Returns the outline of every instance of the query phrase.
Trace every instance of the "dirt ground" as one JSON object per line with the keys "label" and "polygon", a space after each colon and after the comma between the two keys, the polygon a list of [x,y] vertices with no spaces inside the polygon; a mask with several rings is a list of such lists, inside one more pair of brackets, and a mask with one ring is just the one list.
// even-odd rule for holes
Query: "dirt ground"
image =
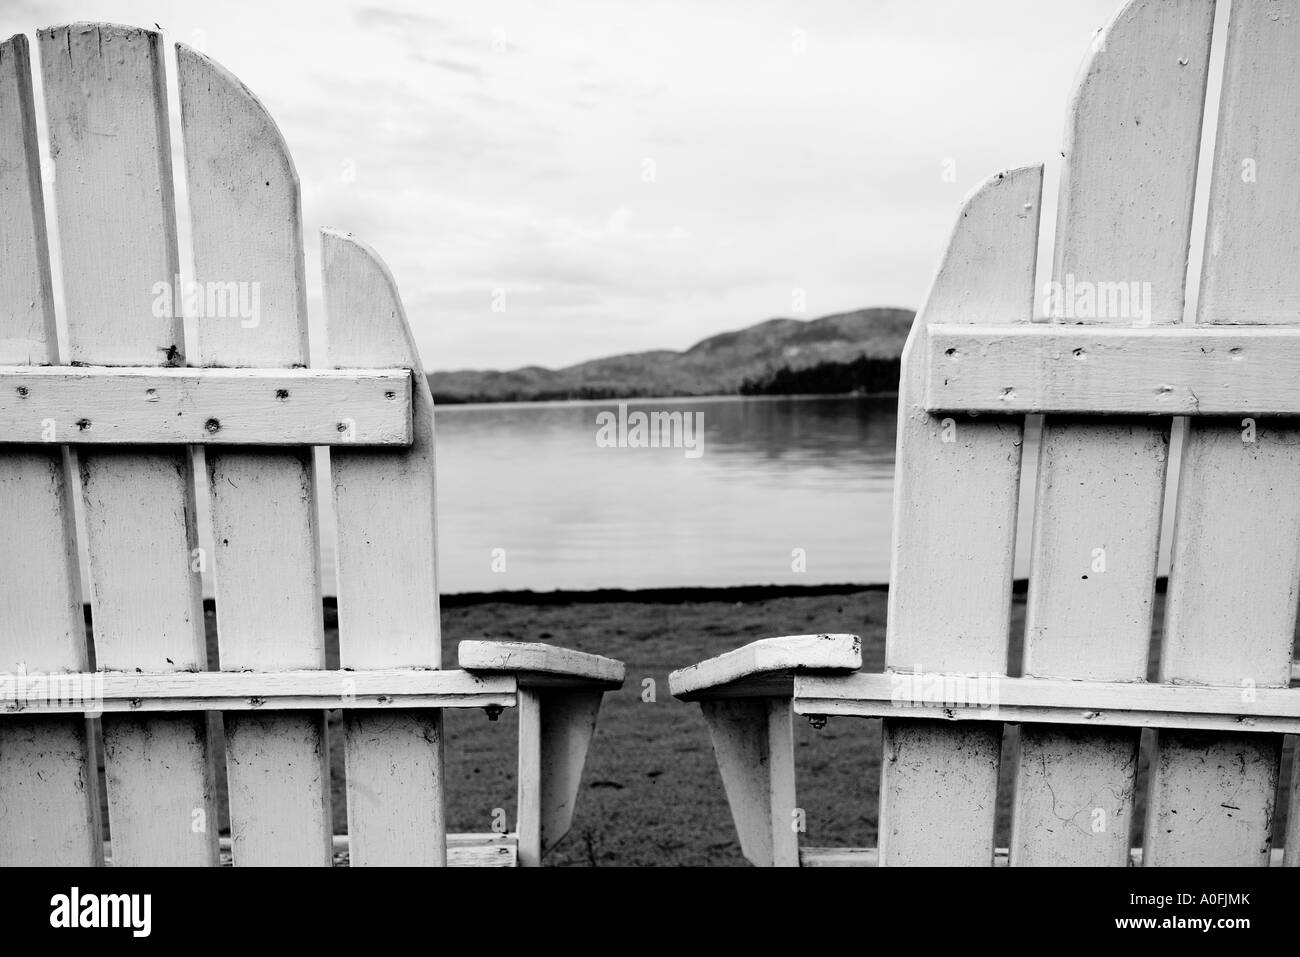
{"label": "dirt ground", "polygon": [[[444,663],[454,667],[456,643],[464,639],[538,640],[617,657],[627,662],[628,679],[623,691],[607,694],[586,766],[572,832],[547,858],[548,865],[604,866],[743,865],[706,728],[697,706],[677,702],[668,692],[668,672],[760,637],[817,632],[851,632],[862,636],[865,668],[879,670],[883,663],[886,590],[847,588],[841,589],[732,589],[703,592],[619,593],[600,596],[451,597],[443,600]],[[799,803],[806,813],[805,846],[874,846],[876,842],[880,752],[879,721],[835,718],[820,732],[796,718]],[[517,722],[511,708],[493,723],[480,711],[449,711],[446,716],[447,814],[451,831],[490,831],[498,807],[513,827]],[[337,713],[330,714],[335,832],[347,830],[342,748]],[[999,794],[998,845],[1006,847],[1009,831],[1010,770],[1016,732],[1013,726],[1004,740],[1003,782]],[[1139,844],[1150,734],[1144,740],[1134,839]],[[336,616],[331,602],[325,609],[331,668],[337,663]],[[1013,606],[1013,636],[1023,632],[1024,595],[1018,594]],[[1274,839],[1280,845],[1287,803],[1280,800]],[[215,652],[215,618],[208,606],[210,656]],[[1163,595],[1157,595],[1156,634],[1162,620]],[[223,834],[226,828],[224,780],[220,795]],[[1281,780],[1290,782],[1290,747]]]}

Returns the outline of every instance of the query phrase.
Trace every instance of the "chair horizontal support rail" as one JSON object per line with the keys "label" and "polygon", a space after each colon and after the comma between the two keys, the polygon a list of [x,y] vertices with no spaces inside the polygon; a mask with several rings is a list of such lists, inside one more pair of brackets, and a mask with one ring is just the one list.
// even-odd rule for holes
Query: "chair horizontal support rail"
{"label": "chair horizontal support rail", "polygon": [[163,444],[283,446],[324,445],[409,446],[413,439],[412,384],[409,369],[325,369],[0,366],[0,443]]}
{"label": "chair horizontal support rail", "polygon": [[[483,833],[447,833],[446,838],[447,862],[448,867],[516,867],[518,839],[516,834]],[[349,834],[334,834],[332,838],[332,852],[335,866],[350,864],[351,849]],[[234,863],[233,842],[229,836],[220,836],[219,841],[220,858],[222,866],[230,866]],[[112,840],[104,842],[104,863],[111,866],[113,862]]]}
{"label": "chair horizontal support rail", "polygon": [[312,670],[273,672],[197,672],[141,673],[106,672],[37,674],[15,673],[0,674],[0,715],[77,714],[206,711],[262,711],[295,710],[514,707],[517,703],[517,682],[510,676],[479,677],[460,670],[379,669],[375,670]]}
{"label": "chair horizontal support rail", "polygon": [[1143,328],[1045,323],[1023,323],[998,327],[931,325],[927,328],[927,384],[924,407],[931,413],[1019,414],[1300,416],[1300,328],[1269,326],[1182,326]]}
{"label": "chair horizontal support rail", "polygon": [[979,675],[886,672],[873,674],[859,673],[842,677],[796,676],[794,680],[794,712],[807,715],[904,718],[961,721],[984,720],[1006,722],[1294,733],[1300,732],[1300,689],[1100,682]]}
{"label": "chair horizontal support rail", "polygon": [[[879,867],[879,852],[877,848],[821,847],[801,847],[799,853],[801,867]],[[1010,865],[1009,848],[1001,847],[994,850],[991,864],[996,867],[1005,867]],[[1142,866],[1143,851],[1141,847],[1130,848],[1129,857],[1131,866],[1138,867]],[[1284,849],[1276,848],[1271,851],[1269,860],[1270,866],[1283,867]]]}

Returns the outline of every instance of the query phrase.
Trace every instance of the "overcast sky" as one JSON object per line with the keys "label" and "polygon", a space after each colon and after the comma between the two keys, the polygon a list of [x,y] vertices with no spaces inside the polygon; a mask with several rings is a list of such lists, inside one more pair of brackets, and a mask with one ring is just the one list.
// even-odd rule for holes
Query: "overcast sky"
{"label": "overcast sky", "polygon": [[242,79],[261,98],[285,134],[302,180],[313,332],[322,326],[315,230],[324,224],[353,231],[382,253],[396,276],[428,369],[557,366],[619,352],[686,347],[705,336],[776,316],[811,317],[875,304],[919,307],[963,194],[997,169],[1047,161],[1049,197],[1054,195],[1067,96],[1094,34],[1114,14],[1118,0],[928,0],[744,0],[740,2],[598,0],[417,2],[318,0],[310,3],[0,0],[0,28],[5,36],[82,18],[163,27],[168,39],[199,47]]}

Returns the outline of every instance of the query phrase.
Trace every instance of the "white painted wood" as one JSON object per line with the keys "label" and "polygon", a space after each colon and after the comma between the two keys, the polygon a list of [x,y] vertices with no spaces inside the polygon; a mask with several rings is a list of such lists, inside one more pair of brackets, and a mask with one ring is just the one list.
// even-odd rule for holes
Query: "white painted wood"
{"label": "white painted wood", "polygon": [[[1132,281],[1152,283],[1152,326],[1182,321],[1190,229],[1215,0],[1132,0],[1123,7],[1092,46],[1068,105],[1063,167],[1052,278],[1063,285],[1069,279],[1096,284]],[[1134,317],[1073,316],[1070,321],[1135,325]]]}
{"label": "white painted wood", "polygon": [[795,826],[796,801],[792,713],[789,700],[778,698],[749,698],[741,699],[706,699],[701,701],[744,857],[756,866],[798,866],[798,832]]}
{"label": "white painted wood", "polygon": [[403,710],[381,714],[351,712],[344,718],[348,816],[353,866],[446,866],[443,752],[443,725],[440,711]]}
{"label": "white painted wood", "polygon": [[932,327],[929,331],[927,408],[936,414],[957,412],[1006,414],[1043,413],[1223,416],[1300,415],[1300,329],[1268,328],[1163,327],[1141,329],[1033,323],[1010,328]]}
{"label": "white painted wood", "polygon": [[[0,451],[0,633],[0,672],[85,670],[87,658],[70,488],[62,449],[8,449]],[[92,748],[84,721],[77,716],[0,722],[0,865],[86,866],[100,863],[100,787]],[[0,44],[0,223],[0,362],[58,362],[56,335],[27,38],[20,34]]]}
{"label": "white painted wood", "polygon": [[[1085,316],[1067,307],[1053,313],[1060,321],[1122,325],[1164,325],[1181,322],[1195,180],[1214,11],[1214,0],[1133,0],[1118,13],[1082,70],[1069,107],[1052,279],[1062,289],[1136,282],[1151,293],[1144,309],[1118,315],[1098,309]],[[1023,668],[1026,675],[1132,682],[1145,676],[1170,422],[1084,420],[1047,416],[1041,440]],[[1010,852],[1012,865],[1079,864],[1124,866],[1127,862],[1139,737],[1137,730],[1089,732],[1030,724],[1021,727]]]}
{"label": "white painted wood", "polygon": [[[441,667],[440,624],[436,568],[436,519],[432,398],[389,270],[368,247],[344,233],[322,232],[322,262],[330,366],[338,368],[399,368],[413,371],[413,444],[409,449],[369,450],[336,447],[330,458],[336,519],[340,658],[344,667]],[[446,864],[441,713],[425,711],[383,716],[349,715],[345,720],[349,832],[352,837],[354,864]]]}
{"label": "white painted wood", "polygon": [[802,847],[800,851],[800,866],[805,868],[812,867],[877,867],[879,859],[878,849],[873,848],[807,847]]}
{"label": "white painted wood", "polygon": [[[1023,422],[934,417],[924,410],[926,333],[929,323],[992,323],[1026,321],[1031,317],[1042,179],[1042,167],[1029,167],[997,175],[980,186],[965,202],[924,307],[914,322],[902,359],[886,663],[889,668],[1004,672],[1006,667]],[[962,728],[888,721],[884,722],[880,809],[881,854],[885,863],[988,865],[992,856],[995,797],[1001,742],[1000,729],[981,726]]]}
{"label": "white painted wood", "polygon": [[514,707],[517,684],[513,676],[479,676],[462,670],[446,671],[427,669],[321,670],[323,669],[272,671],[106,672],[55,674],[0,675],[0,717],[11,715],[176,711],[249,711],[351,709],[395,709],[419,707]]}
{"label": "white painted wood", "polygon": [[223,716],[233,861],[236,866],[332,866],[329,753],[323,714],[310,712],[286,714],[282,713],[227,713]]}
{"label": "white painted wood", "polygon": [[447,834],[447,863],[449,867],[504,867],[511,868],[517,866],[517,840],[514,836],[491,833],[485,834]]}
{"label": "white painted wood", "polygon": [[550,687],[565,686],[582,687],[591,685],[621,687],[625,679],[625,667],[623,662],[611,658],[535,642],[485,641],[461,641],[458,647],[458,660],[461,667],[470,671],[504,671],[514,673],[522,687],[539,686]]}
{"label": "white painted wood", "polygon": [[255,320],[197,319],[197,355],[204,366],[256,367],[270,365],[305,365],[309,362],[302,218],[298,174],[280,129],[257,97],[224,67],[183,43],[176,45],[181,114],[186,163],[186,181],[193,223],[194,278],[203,289],[235,282],[257,288],[260,314]]}
{"label": "white painted wood", "polygon": [[[297,174],[279,129],[251,92],[223,68],[181,44],[177,58],[195,273],[199,284],[257,289],[264,313],[252,324],[214,318],[195,322],[199,360],[210,366],[295,366],[309,363],[304,252]],[[314,464],[311,449],[212,450],[207,455],[214,546],[215,600],[222,668],[292,669],[325,667]],[[225,716],[233,862],[238,865],[328,865],[332,864],[329,756],[323,711],[272,716]],[[364,410],[350,400],[312,418],[338,437],[371,426],[387,405],[385,395],[409,394],[409,375],[402,384],[379,385],[370,393],[376,405]],[[303,389],[282,386],[259,393],[269,405],[308,407]],[[395,424],[410,430],[409,407]]]}
{"label": "white painted wood", "polygon": [[1293,90],[1296,70],[1298,13],[1291,4],[1261,0],[1234,1],[1228,29],[1223,92],[1221,96],[1198,311],[1197,323],[1294,325],[1300,310],[1300,287],[1289,268],[1300,258],[1300,237],[1293,228],[1300,211],[1300,198],[1285,186],[1300,175],[1300,156],[1294,148],[1300,129]]}
{"label": "white painted wood", "polygon": [[517,809],[516,832],[518,839],[518,864],[522,867],[541,867],[543,853],[542,838],[543,719],[541,694],[537,689],[521,689],[519,693],[519,725],[517,771]]}
{"label": "white painted wood", "polygon": [[[516,840],[513,836],[493,833],[472,834],[447,834],[448,867],[502,867],[511,868],[516,866]],[[349,866],[349,843],[346,835],[335,835],[332,842],[334,866]],[[221,862],[224,867],[233,864],[230,838],[222,837],[220,841]],[[111,846],[105,845],[106,862],[111,865]]]}
{"label": "white painted wood", "polygon": [[0,44],[0,169],[0,208],[3,212],[5,227],[0,236],[0,353],[6,363],[45,364],[58,361],[47,236],[40,169],[30,59],[27,37],[19,34]]}
{"label": "white painted wood", "polygon": [[[873,848],[819,848],[809,847],[800,849],[800,867],[878,867],[878,850]],[[997,848],[994,853],[993,866],[1004,867],[1009,865],[1009,848]],[[1141,866],[1143,855],[1142,848],[1131,848],[1129,861],[1131,866]],[[1272,857],[1272,866],[1282,866],[1282,856],[1280,851],[1274,850]]]}
{"label": "white painted wood", "polygon": [[[184,365],[182,318],[155,318],[149,311],[155,285],[178,274],[163,56],[157,33],[107,25],[77,24],[38,33],[56,191],[70,361],[98,364]],[[88,451],[80,456],[97,661],[102,668],[158,670],[204,668],[206,664],[199,575],[190,570],[196,541],[189,454],[179,450],[148,452]],[[215,791],[202,714],[169,717],[109,716],[103,724],[111,829],[116,861],[129,864],[212,864],[218,862]]]}
{"label": "white painted wood", "polygon": [[46,675],[0,676],[0,713],[16,715],[146,711],[352,709],[377,708],[514,706],[517,683],[506,676],[481,677],[464,671],[390,669],[330,671],[312,669],[303,671],[138,673],[101,672]]}
{"label": "white painted wood", "polygon": [[521,688],[519,692],[518,825],[520,866],[540,866],[542,857],[570,831],[582,773],[603,696],[603,690],[569,690]]}
{"label": "white painted wood", "polygon": [[542,691],[541,696],[541,748],[540,827],[541,847],[543,855],[557,845],[570,831],[576,806],[583,768],[595,730],[603,695],[602,691]]}
{"label": "white painted wood", "polygon": [[1260,688],[1247,695],[1241,687],[1161,684],[938,674],[857,674],[841,678],[802,676],[795,679],[795,713],[871,717],[900,717],[953,721],[1031,722],[1106,727],[1157,727],[1226,730],[1254,734],[1296,733],[1300,728],[1300,689]]}
{"label": "white painted wood", "polygon": [[22,443],[264,445],[409,445],[411,440],[410,375],[400,371],[376,370],[331,371],[299,369],[179,369],[0,366],[0,441]]}
{"label": "white painted wood", "polygon": [[837,671],[849,673],[862,667],[860,639],[856,635],[838,634],[820,634],[761,639],[734,650],[672,673],[669,677],[670,691],[674,696],[687,700],[707,696],[727,686],[760,676],[781,675],[787,682],[796,673],[802,671]]}
{"label": "white painted wood", "polygon": [[517,779],[517,808],[518,862],[521,867],[541,867],[543,856],[569,832],[582,772],[605,688],[622,686],[626,667],[617,660],[537,643],[517,642],[463,641],[458,648],[460,665],[473,673],[504,671],[516,676],[519,686],[519,731]]}
{"label": "white painted wood", "polygon": [[[512,835],[489,833],[485,834],[447,834],[447,866],[452,867],[497,867],[512,868],[517,866],[517,839]],[[336,865],[348,866],[350,862],[349,842],[346,834],[334,837],[334,850]]]}
{"label": "white painted wood", "polygon": [[1300,763],[1293,760],[1292,777],[1288,793],[1288,811],[1287,824],[1284,836],[1285,865],[1291,867],[1300,867]]}
{"label": "white painted wood", "polygon": [[[1248,442],[1238,421],[1189,423],[1180,475],[1161,667],[1161,680],[1264,689],[1289,685],[1300,573],[1300,503],[1293,488],[1300,465],[1300,427],[1288,422],[1260,420]],[[1231,9],[1197,324],[1212,326],[1248,322],[1297,325],[1300,287],[1294,264],[1300,241],[1294,229],[1300,210],[1293,179],[1300,169],[1295,143],[1300,131],[1295,82],[1300,53],[1300,17],[1293,5],[1240,0]],[[1153,761],[1145,840],[1147,862],[1156,865],[1268,865],[1282,737],[1160,732]],[[1245,158],[1255,166],[1257,177],[1243,177]]]}
{"label": "white painted wood", "polygon": [[110,365],[185,365],[182,316],[154,317],[155,283],[174,281],[178,268],[162,44],[158,33],[111,24],[79,23],[38,31],[56,197],[71,362]]}
{"label": "white painted wood", "polygon": [[414,409],[413,442],[409,449],[354,449],[341,447],[331,450],[331,467],[338,524],[339,606],[341,655],[346,667],[437,667],[440,663],[440,619],[435,575],[436,539],[433,414],[432,400],[395,286],[386,267],[373,251],[351,235],[325,230],[321,233],[330,366],[337,368],[409,368],[414,374],[412,400]]}

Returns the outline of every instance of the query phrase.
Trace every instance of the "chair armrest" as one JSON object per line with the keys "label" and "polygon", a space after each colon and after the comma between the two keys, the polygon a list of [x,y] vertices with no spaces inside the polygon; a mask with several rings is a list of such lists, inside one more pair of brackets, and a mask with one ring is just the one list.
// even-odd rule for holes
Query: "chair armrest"
{"label": "chair armrest", "polygon": [[848,634],[822,634],[768,638],[756,641],[735,650],[674,672],[669,677],[670,693],[682,700],[730,697],[790,696],[793,692],[793,678],[796,673],[852,673],[863,667],[859,636]]}
{"label": "chair armrest", "polygon": [[625,679],[625,663],[611,658],[538,643],[499,641],[462,641],[457,648],[460,667],[470,673],[505,673],[515,677],[519,690],[519,736],[517,850],[520,867],[540,866],[544,854],[558,843],[571,828],[584,763],[605,692],[622,687]]}
{"label": "chair armrest", "polygon": [[562,688],[604,690],[620,688],[625,681],[625,664],[620,660],[540,643],[526,642],[467,640],[458,645],[458,660],[461,668],[470,672],[506,672],[516,676],[520,688]]}

